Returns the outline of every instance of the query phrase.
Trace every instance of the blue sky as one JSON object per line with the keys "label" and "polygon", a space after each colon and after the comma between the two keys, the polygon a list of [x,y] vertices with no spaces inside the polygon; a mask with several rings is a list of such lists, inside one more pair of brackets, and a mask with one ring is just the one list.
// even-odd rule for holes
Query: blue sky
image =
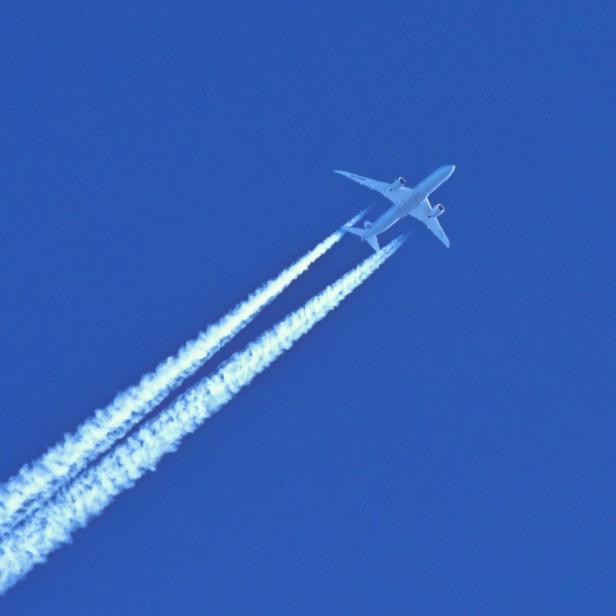
{"label": "blue sky", "polygon": [[[456,163],[457,171],[436,195],[448,210],[441,220],[453,244],[449,251],[411,220],[398,227],[417,230],[399,253],[345,303],[147,477],[0,601],[2,616],[50,613],[77,614],[375,614],[608,614],[616,610],[613,587],[614,269],[612,164],[614,160],[613,11],[606,6],[577,3],[318,3],[302,6],[276,2],[223,7],[200,2],[16,3],[0,8],[3,64],[0,257],[0,366],[0,477],[7,478],[251,291],[367,204],[381,212],[385,202],[330,172],[338,167],[387,181],[404,174],[413,184],[441,163]],[[225,350],[230,354],[363,258],[368,247],[348,237]]]}

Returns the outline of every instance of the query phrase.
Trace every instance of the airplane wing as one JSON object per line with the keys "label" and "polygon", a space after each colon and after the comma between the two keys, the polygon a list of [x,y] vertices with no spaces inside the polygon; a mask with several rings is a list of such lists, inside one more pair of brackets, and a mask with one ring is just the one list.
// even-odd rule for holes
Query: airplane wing
{"label": "airplane wing", "polygon": [[375,180],[352,173],[346,171],[334,170],[334,172],[350,179],[360,184],[378,192],[390,200],[391,200],[388,190],[391,186],[391,183],[384,182]]}
{"label": "airplane wing", "polygon": [[431,211],[431,207],[428,200],[426,198],[420,205],[408,214],[412,216],[423,223],[448,249],[450,245],[450,241],[445,233],[437,217],[435,216],[430,216]]}
{"label": "airplane wing", "polygon": [[437,217],[423,219],[422,221],[427,227],[446,247],[450,247],[450,242],[442,227],[439,222]]}

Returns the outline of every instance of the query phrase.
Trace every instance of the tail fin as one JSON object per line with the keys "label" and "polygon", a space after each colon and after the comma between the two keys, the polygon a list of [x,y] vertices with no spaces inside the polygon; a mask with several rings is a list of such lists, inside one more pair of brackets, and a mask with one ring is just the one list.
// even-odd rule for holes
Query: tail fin
{"label": "tail fin", "polygon": [[368,231],[372,224],[370,221],[365,221],[363,230],[355,227],[351,227],[347,226],[343,227],[344,231],[350,233],[359,237],[370,245],[375,252],[380,250],[378,239],[376,235],[373,235],[369,237],[365,237]]}

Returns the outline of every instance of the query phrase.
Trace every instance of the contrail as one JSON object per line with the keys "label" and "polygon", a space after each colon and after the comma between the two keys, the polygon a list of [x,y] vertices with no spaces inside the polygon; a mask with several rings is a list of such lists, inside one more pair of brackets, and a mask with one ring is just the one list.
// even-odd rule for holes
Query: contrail
{"label": "contrail", "polygon": [[[294,263],[255,291],[223,317],[181,348],[175,355],[166,359],[151,372],[143,376],[138,384],[118,394],[108,406],[98,410],[71,434],[67,435],[38,459],[26,465],[0,488],[0,538],[8,533],[68,481],[125,435],[187,378],[193,374],[232,338],[255,318],[257,314],[340,240],[343,234],[342,230],[337,230]],[[352,218],[355,222],[363,216],[363,211]]]}
{"label": "contrail", "polygon": [[216,373],[204,379],[180,396],[172,405],[150,420],[74,481],[71,485],[64,488],[44,507],[36,512],[0,544],[0,593],[5,592],[38,563],[44,562],[48,554],[69,540],[74,531],[85,526],[91,517],[101,513],[117,494],[129,488],[148,470],[153,470],[164,455],[175,450],[184,436],[192,432],[206,419],[219,410],[266,368],[322,319],[394,254],[405,239],[399,238],[365,260],[263,334],[255,341],[223,363]]}

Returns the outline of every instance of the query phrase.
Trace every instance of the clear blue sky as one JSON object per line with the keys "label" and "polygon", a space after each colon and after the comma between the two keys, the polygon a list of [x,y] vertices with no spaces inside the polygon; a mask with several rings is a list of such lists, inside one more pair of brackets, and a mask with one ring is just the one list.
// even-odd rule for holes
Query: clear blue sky
{"label": "clear blue sky", "polygon": [[[374,199],[372,194],[331,173],[336,167],[387,180],[402,174],[415,183],[440,163],[456,163],[457,171],[436,196],[448,207],[442,222],[453,244],[448,251],[420,226],[401,251],[369,282],[146,478],[0,601],[2,616],[98,614],[614,614],[614,414],[614,78],[613,10],[598,3],[399,3],[240,3],[230,8],[203,2],[66,3],[5,3],[0,12],[2,138],[0,144],[0,336],[0,478],[5,479],[257,286]],[[348,237],[228,348],[236,350],[369,253],[366,246]]]}

